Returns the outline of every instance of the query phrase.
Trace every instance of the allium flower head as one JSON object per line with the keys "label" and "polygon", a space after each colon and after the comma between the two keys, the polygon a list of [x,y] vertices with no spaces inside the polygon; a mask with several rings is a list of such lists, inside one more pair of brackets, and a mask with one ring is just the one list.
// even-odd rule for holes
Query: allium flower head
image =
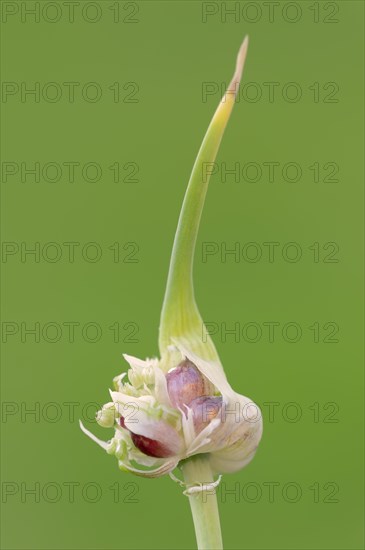
{"label": "allium flower head", "polygon": [[156,477],[170,472],[183,460],[197,454],[208,453],[212,470],[217,474],[237,471],[247,464],[253,456],[261,436],[262,426],[260,410],[251,400],[233,391],[227,380],[220,363],[200,357],[187,348],[184,339],[176,339],[169,351],[169,370],[162,362],[155,359],[140,360],[127,355],[123,356],[130,366],[127,382],[125,374],[114,379],[115,391],[110,392],[112,401],[106,404],[97,415],[97,421],[101,426],[114,429],[114,435],[107,443],[98,439],[82,426],[84,431],[110,454],[116,455],[120,468],[147,477]]}
{"label": "allium flower head", "polygon": [[246,465],[253,457],[262,433],[262,421],[260,409],[248,398],[235,392],[228,382],[214,344],[205,328],[195,300],[192,276],[195,245],[209,179],[203,176],[203,166],[214,161],[237,94],[245,60],[248,42],[246,37],[239,51],[234,76],[212,119],[195,162],[184,200],[174,241],[159,331],[160,358],[141,360],[124,354],[129,370],[114,378],[114,389],[110,391],[111,399],[97,415],[98,424],[113,431],[107,441],[102,441],[82,426],[84,432],[110,454],[115,456],[121,469],[146,477],[157,477],[171,472],[180,465],[190,491],[189,496],[194,518],[199,548],[220,548],[222,544],[216,502],[209,500],[203,512],[204,503],[197,495],[201,481],[213,482],[213,475],[237,471]]}

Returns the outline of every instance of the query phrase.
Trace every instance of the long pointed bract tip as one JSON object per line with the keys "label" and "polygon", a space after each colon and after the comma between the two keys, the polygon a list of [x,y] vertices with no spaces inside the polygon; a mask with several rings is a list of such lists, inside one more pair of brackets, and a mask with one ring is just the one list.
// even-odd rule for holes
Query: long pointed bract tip
{"label": "long pointed bract tip", "polygon": [[235,73],[233,78],[233,82],[238,83],[240,82],[245,61],[246,58],[249,41],[249,39],[248,35],[246,35],[241,45],[237,56],[236,67]]}

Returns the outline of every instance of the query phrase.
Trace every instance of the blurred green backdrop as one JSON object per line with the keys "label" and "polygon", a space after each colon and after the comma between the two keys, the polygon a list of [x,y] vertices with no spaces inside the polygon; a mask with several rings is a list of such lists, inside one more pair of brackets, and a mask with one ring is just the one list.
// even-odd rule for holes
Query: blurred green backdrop
{"label": "blurred green backdrop", "polygon": [[197,299],[215,341],[232,387],[262,404],[265,433],[255,460],[242,472],[225,478],[218,494],[225,545],[228,549],[363,549],[362,372],[362,247],[363,3],[359,1],[315,2],[199,2],[193,1],[81,2],[2,2],[2,101],[3,293],[2,326],[3,354],[2,385],[2,548],[7,549],[105,549],[194,548],[195,542],[188,501],[171,479],[144,480],[119,472],[115,460],[105,454],[79,431],[78,418],[106,440],[110,435],[92,422],[96,404],[106,402],[113,377],[126,368],[121,352],[143,357],[157,354],[158,323],[171,248],[181,202],[195,156],[225,84],[231,78],[236,52],[246,32],[251,38],[241,94],[226,132],[211,181],[196,254],[195,278]]}

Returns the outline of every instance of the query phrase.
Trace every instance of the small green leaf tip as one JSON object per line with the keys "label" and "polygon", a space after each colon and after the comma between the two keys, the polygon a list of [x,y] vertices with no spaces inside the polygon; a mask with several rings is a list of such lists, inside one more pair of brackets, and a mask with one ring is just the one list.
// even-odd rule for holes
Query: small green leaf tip
{"label": "small green leaf tip", "polygon": [[200,354],[201,357],[212,360],[219,360],[214,345],[209,336],[205,337],[206,342],[202,345],[202,336],[204,329],[204,325],[195,301],[193,282],[193,264],[195,248],[200,221],[209,181],[209,176],[203,178],[203,169],[206,164],[214,162],[228,121],[233,108],[241,79],[248,47],[248,36],[246,36],[238,52],[235,71],[231,81],[213,116],[197,156],[188,185],[180,215],[172,252],[165,296],[161,316],[159,338],[160,353],[163,360],[169,354],[168,350],[174,339],[183,336],[190,342],[190,349]]}

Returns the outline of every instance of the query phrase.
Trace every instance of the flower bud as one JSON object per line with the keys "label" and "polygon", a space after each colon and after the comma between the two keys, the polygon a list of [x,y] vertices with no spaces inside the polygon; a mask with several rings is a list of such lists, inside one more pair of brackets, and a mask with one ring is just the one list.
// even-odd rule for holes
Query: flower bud
{"label": "flower bud", "polygon": [[[109,454],[117,456],[119,468],[146,477],[156,477],[171,472],[180,462],[198,454],[207,454],[213,473],[237,472],[248,463],[254,455],[262,434],[262,419],[260,410],[250,399],[235,392],[230,386],[219,362],[202,358],[185,347],[185,341],[174,340],[179,355],[175,354],[170,359],[171,371],[154,360],[143,361],[127,356],[131,368],[129,375],[138,388],[124,380],[125,376],[121,375],[114,380],[118,391],[110,391],[113,402],[107,403],[97,415],[98,424],[105,427],[114,427],[115,433],[113,440],[102,441],[81,425],[83,431]],[[240,414],[232,414],[238,409]]]}
{"label": "flower bud", "polygon": [[170,371],[166,374],[168,392],[172,405],[183,410],[185,409],[184,405],[188,405],[193,399],[213,393],[214,389],[209,381],[202,375],[194,364],[186,358],[177,367]]}
{"label": "flower bud", "polygon": [[128,383],[124,383],[123,386],[123,393],[132,397],[138,397],[141,393],[141,391],[138,391],[135,387]]}
{"label": "flower bud", "polygon": [[128,453],[127,446],[126,442],[122,439],[118,439],[116,443],[116,447],[114,453],[116,457],[120,460],[124,460]]}
{"label": "flower bud", "polygon": [[129,369],[128,373],[128,377],[131,384],[135,389],[137,389],[141,386],[143,385],[143,379],[139,372],[132,370],[134,369]]}
{"label": "flower bud", "polygon": [[115,403],[111,402],[104,405],[101,410],[98,411],[96,415],[96,420],[99,425],[103,427],[108,428],[113,427],[116,413],[114,404]]}
{"label": "flower bud", "polygon": [[144,384],[151,385],[154,383],[154,371],[152,366],[142,368],[134,366],[134,368],[129,369],[128,373],[128,377],[131,384],[135,389],[141,388]]}

